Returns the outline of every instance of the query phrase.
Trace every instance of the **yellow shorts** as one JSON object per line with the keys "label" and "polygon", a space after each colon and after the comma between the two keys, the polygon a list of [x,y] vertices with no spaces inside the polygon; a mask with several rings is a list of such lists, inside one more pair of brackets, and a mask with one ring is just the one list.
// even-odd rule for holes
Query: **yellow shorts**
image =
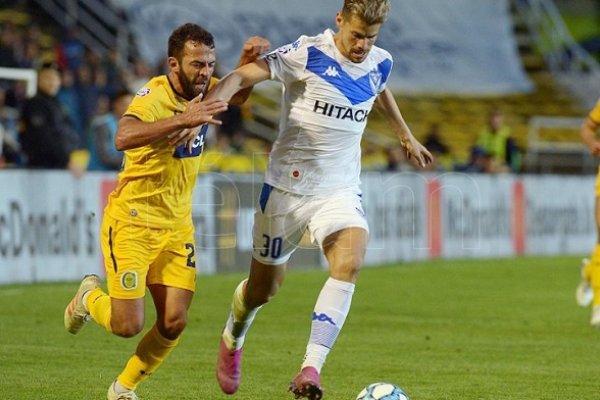
{"label": "yellow shorts", "polygon": [[100,237],[106,272],[108,290],[111,297],[119,299],[135,299],[144,297],[146,286],[156,284],[195,291],[196,281],[194,230],[192,225],[183,229],[158,229],[128,224],[122,221],[116,220],[105,213],[103,218]]}
{"label": "yellow shorts", "polygon": [[596,179],[595,191],[595,195],[596,197],[600,197],[600,167],[599,167]]}

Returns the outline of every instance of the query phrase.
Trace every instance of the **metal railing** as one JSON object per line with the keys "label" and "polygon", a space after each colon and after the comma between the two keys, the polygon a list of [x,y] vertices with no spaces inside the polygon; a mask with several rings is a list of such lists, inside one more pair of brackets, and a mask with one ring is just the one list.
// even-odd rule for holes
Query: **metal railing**
{"label": "metal railing", "polygon": [[570,89],[573,94],[580,100],[585,107],[591,108],[600,95],[600,63],[575,41],[568,30],[555,3],[551,0],[512,0],[520,17],[524,19],[535,42],[538,50],[543,57],[549,69],[558,80]]}
{"label": "metal railing", "polygon": [[[529,124],[527,150],[525,156],[525,163],[527,172],[536,173],[584,173],[591,174],[597,171],[597,161],[582,142],[579,134],[584,118],[566,117],[535,116],[530,119]],[[542,135],[542,131],[560,130],[562,136],[560,141],[550,139]]]}
{"label": "metal railing", "polygon": [[85,46],[101,54],[105,53],[107,49],[116,48],[125,61],[129,56],[129,29],[125,18],[115,13],[113,9],[102,2],[95,0],[35,0],[35,2],[61,26],[66,29],[78,28],[78,37]]}

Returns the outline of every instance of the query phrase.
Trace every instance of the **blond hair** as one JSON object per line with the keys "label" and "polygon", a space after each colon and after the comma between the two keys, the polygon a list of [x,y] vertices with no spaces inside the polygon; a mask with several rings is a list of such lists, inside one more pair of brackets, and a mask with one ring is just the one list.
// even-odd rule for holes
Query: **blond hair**
{"label": "blond hair", "polygon": [[387,17],[390,9],[390,0],[344,0],[344,4],[341,13],[345,19],[349,19],[354,14],[367,24],[371,25],[383,23]]}

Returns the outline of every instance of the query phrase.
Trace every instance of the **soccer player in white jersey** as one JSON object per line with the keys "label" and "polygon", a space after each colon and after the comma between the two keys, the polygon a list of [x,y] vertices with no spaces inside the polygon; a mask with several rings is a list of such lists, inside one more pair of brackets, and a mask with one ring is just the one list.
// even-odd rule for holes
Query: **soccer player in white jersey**
{"label": "soccer player in white jersey", "polygon": [[388,52],[374,45],[381,27],[389,11],[390,0],[345,0],[342,10],[336,14],[337,32],[327,30],[314,37],[304,36],[229,74],[207,95],[207,99],[227,100],[239,90],[269,79],[281,82],[283,86],[280,132],[271,152],[269,165],[256,213],[253,231],[254,250],[248,279],[241,282],[234,292],[231,312],[222,335],[217,366],[217,378],[223,391],[229,394],[235,393],[240,384],[242,347],[246,333],[260,307],[275,295],[283,281],[287,262],[307,229],[328,260],[330,275],[319,294],[312,316],[312,326],[304,360],[299,373],[291,382],[289,389],[297,398],[303,397],[313,400],[322,398],[320,371],[348,315],[357,277],[367,245],[368,227],[362,206],[359,186],[360,162],[360,141],[370,112],[374,104],[386,117],[409,157],[422,167],[432,162],[432,156],[411,134],[386,83],[390,75],[393,61]]}

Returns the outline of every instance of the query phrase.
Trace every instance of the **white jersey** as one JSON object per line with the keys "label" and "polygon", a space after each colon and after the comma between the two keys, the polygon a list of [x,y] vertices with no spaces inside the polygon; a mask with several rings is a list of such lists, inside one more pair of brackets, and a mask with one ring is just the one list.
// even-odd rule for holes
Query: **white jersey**
{"label": "white jersey", "polygon": [[271,79],[282,82],[283,88],[279,134],[272,148],[269,165],[265,178],[265,182],[282,190],[304,195],[323,194],[336,189],[359,186],[361,149],[360,144],[370,111],[376,98],[384,89],[394,61],[387,51],[374,46],[363,63],[353,63],[341,54],[334,43],[333,31],[328,30],[314,37],[301,36],[297,41],[279,48],[264,57],[271,70]]}

